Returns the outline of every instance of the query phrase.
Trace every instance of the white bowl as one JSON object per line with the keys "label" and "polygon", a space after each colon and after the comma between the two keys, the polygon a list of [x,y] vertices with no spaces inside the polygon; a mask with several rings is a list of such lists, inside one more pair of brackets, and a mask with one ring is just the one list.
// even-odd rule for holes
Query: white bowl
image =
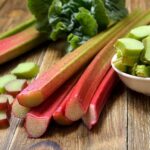
{"label": "white bowl", "polygon": [[142,93],[146,95],[150,96],[150,78],[146,78],[134,76],[123,72],[119,70],[115,67],[113,63],[117,58],[117,57],[118,56],[114,55],[111,62],[112,67],[119,76],[122,82],[129,88],[137,92]]}

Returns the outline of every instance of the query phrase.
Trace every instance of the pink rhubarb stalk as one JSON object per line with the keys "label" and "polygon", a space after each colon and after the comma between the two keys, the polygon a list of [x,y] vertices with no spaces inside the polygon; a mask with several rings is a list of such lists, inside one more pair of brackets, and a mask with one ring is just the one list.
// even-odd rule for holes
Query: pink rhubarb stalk
{"label": "pink rhubarb stalk", "polygon": [[73,123],[73,121],[69,120],[65,115],[65,110],[66,104],[68,101],[71,95],[71,92],[74,90],[72,89],[68,94],[60,105],[53,114],[53,118],[55,121],[56,122],[61,125],[69,125]]}
{"label": "pink rhubarb stalk", "polygon": [[98,88],[95,93],[93,97],[87,112],[83,117],[82,119],[87,127],[87,128],[91,129],[98,121],[98,120],[103,108],[105,105],[112,91],[116,85],[119,80],[119,79],[115,71],[111,68],[106,75],[103,80],[98,87]]}
{"label": "pink rhubarb stalk", "polygon": [[43,135],[45,132],[52,118],[53,114],[59,106],[70,91],[73,87],[77,81],[77,80],[79,77],[80,76],[76,76],[75,78],[69,80],[61,87],[47,99],[44,103],[37,107],[31,109],[31,111],[27,113],[26,117],[25,126],[27,132],[29,136],[30,137],[37,138]]}
{"label": "pink rhubarb stalk", "polygon": [[4,39],[0,40],[0,64],[1,64],[10,60],[30,50],[41,43],[46,40],[35,28],[36,27],[32,27],[28,28],[23,31],[11,36]]}
{"label": "pink rhubarb stalk", "polygon": [[[123,20],[119,23],[108,30],[105,31],[92,38],[84,44],[72,52],[63,57],[63,58],[46,72],[44,73],[38,78],[34,81],[17,96],[17,98],[20,104],[27,107],[33,107],[37,106],[43,102],[59,87],[76,72],[96,55],[100,50],[102,48],[113,38],[116,37],[115,39],[117,39],[121,35],[127,32],[141,17],[137,18],[133,21],[135,17],[137,14],[132,15]],[[124,28],[127,26],[128,24],[128,28]],[[112,43],[108,43],[110,44],[112,47]]]}

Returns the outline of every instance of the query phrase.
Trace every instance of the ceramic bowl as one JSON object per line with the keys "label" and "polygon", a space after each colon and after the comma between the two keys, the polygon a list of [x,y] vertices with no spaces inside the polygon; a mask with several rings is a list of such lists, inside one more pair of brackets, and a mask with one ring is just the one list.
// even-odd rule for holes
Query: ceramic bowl
{"label": "ceramic bowl", "polygon": [[123,72],[119,70],[115,67],[113,63],[117,58],[117,57],[118,56],[114,55],[111,62],[112,67],[119,76],[122,82],[129,88],[137,92],[150,96],[150,78],[146,78],[134,76]]}

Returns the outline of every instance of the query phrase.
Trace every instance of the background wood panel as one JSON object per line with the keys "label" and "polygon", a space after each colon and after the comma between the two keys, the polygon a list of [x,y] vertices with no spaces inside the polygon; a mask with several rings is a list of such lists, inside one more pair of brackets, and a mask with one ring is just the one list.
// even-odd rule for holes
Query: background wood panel
{"label": "background wood panel", "polygon": [[[120,83],[111,96],[100,117],[99,122],[91,131],[87,130],[85,126],[79,121],[71,126],[67,127],[63,127],[56,124],[52,122],[44,136],[38,139],[32,139],[28,138],[24,128],[23,123],[17,119],[13,118],[11,124],[10,128],[4,130],[0,130],[0,137],[2,137],[0,141],[0,150],[17,150],[36,149],[40,149],[49,150],[53,149],[60,150],[58,149],[69,150],[146,150],[150,149],[150,98],[134,92],[127,89],[124,85]],[[40,73],[44,72],[46,70],[57,61],[64,55],[64,41],[60,41],[57,43],[45,43],[32,51],[27,53],[4,65],[0,66],[0,75],[7,73],[15,66],[20,62],[26,61],[33,61],[37,63],[41,66]],[[0,0],[0,32],[3,32],[12,27],[25,20],[31,16],[27,9],[26,5],[26,1],[16,0]],[[141,8],[146,9],[150,7],[150,0],[128,0],[126,1],[128,9],[131,11],[135,8]]]}

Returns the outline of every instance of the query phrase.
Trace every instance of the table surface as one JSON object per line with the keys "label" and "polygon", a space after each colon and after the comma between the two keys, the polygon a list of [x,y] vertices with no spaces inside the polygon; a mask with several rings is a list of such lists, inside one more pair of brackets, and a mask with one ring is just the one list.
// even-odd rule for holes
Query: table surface
{"label": "table surface", "polygon": [[[9,128],[4,130],[0,130],[0,150],[21,150],[30,149],[57,150],[61,149],[66,150],[150,150],[150,98],[141,94],[139,94],[128,89],[122,84],[120,83],[111,96],[100,117],[98,124],[89,132],[84,125],[80,121],[68,127],[63,127],[56,124],[52,123],[44,136],[38,139],[32,139],[28,138],[23,126],[23,122],[15,118],[11,118],[11,124]],[[57,43],[46,43],[14,60],[5,64],[0,66],[0,75],[6,74],[20,62],[29,61],[33,61],[39,64],[41,67],[40,74],[61,58],[65,54],[61,50],[64,45],[61,41]],[[0,32],[3,32],[15,26],[19,23],[27,19],[31,16],[26,6],[26,1],[22,0],[0,0]],[[150,0],[127,0],[127,6],[130,12],[135,8],[139,8],[148,9],[150,6]],[[59,51],[56,49],[60,49]]]}

